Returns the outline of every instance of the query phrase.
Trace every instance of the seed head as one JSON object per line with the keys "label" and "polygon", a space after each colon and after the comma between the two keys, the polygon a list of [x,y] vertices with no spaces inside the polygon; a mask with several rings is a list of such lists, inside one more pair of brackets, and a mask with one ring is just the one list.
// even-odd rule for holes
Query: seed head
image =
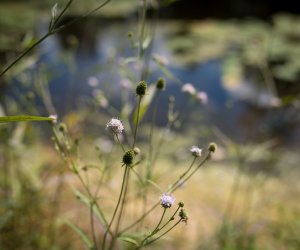
{"label": "seed head", "polygon": [[187,222],[188,218],[187,212],[183,209],[181,209],[179,213],[179,216],[183,222]]}
{"label": "seed head", "polygon": [[136,90],[136,94],[141,97],[145,95],[146,94],[147,86],[146,82],[144,81],[142,81],[137,85]]}
{"label": "seed head", "polygon": [[160,197],[161,201],[161,205],[165,208],[169,208],[174,204],[175,200],[175,198],[169,194],[167,193],[165,194],[164,194]]}
{"label": "seed head", "polygon": [[209,152],[213,152],[214,153],[216,151],[217,147],[216,143],[210,143],[208,147]]}
{"label": "seed head", "polygon": [[159,90],[163,90],[165,87],[165,80],[162,78],[161,78],[157,81],[156,86],[156,88]]}
{"label": "seed head", "polygon": [[122,133],[124,129],[124,127],[121,121],[115,118],[112,118],[106,125],[106,129],[107,129],[114,134],[117,135]]}
{"label": "seed head", "polygon": [[196,146],[192,146],[190,150],[190,152],[191,152],[193,156],[197,157],[201,157],[202,152],[202,148],[201,150],[200,148]]}
{"label": "seed head", "polygon": [[184,202],[180,202],[179,201],[178,206],[182,208],[183,206],[184,208]]}
{"label": "seed head", "polygon": [[129,166],[133,164],[134,156],[134,152],[133,150],[129,150],[126,152],[125,153],[123,157],[123,163],[127,166]]}

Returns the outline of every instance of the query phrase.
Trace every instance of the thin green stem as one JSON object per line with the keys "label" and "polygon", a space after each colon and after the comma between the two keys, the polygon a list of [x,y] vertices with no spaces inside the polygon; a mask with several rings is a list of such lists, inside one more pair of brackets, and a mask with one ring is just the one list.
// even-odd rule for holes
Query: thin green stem
{"label": "thin green stem", "polygon": [[96,235],[95,231],[94,222],[93,210],[94,202],[91,202],[90,205],[90,226],[91,228],[93,241],[95,250],[98,250],[97,241]]}
{"label": "thin green stem", "polygon": [[127,152],[126,151],[118,136],[118,134],[116,134],[116,137],[118,142],[121,147],[123,152]]}
{"label": "thin green stem", "polygon": [[[175,185],[171,185],[171,188],[166,192],[172,193],[177,190],[180,186],[181,183],[179,183],[180,180],[184,182],[185,182],[192,177],[192,176],[210,157],[210,151],[206,156],[198,165],[193,172],[189,175],[183,180],[179,178],[175,183],[177,182],[177,184]],[[160,203],[160,201],[159,201],[155,204],[146,212],[138,219],[134,222],[119,232],[119,235],[123,233],[136,225],[147,217]]]}
{"label": "thin green stem", "polygon": [[160,229],[161,230],[167,226],[173,219],[174,221],[174,218],[180,208],[180,206],[178,206],[176,210],[170,218]]}
{"label": "thin green stem", "polygon": [[147,0],[143,0],[143,6],[141,18],[141,25],[139,39],[139,59],[141,60],[143,56],[144,52],[143,44],[144,42],[145,30],[146,17],[147,5]]}
{"label": "thin green stem", "polygon": [[134,136],[132,148],[133,150],[135,146],[137,133],[139,120],[140,110],[141,103],[142,97],[143,96],[139,96],[139,98],[137,110],[137,114],[135,123]]}
{"label": "thin green stem", "polygon": [[[74,19],[66,24],[61,26],[57,28],[53,28],[53,24],[48,32],[32,45],[28,48],[24,50],[21,54],[5,67],[0,74],[0,78],[1,77],[5,74],[17,63],[27,54],[30,52],[47,38],[52,35],[66,28],[83,19],[94,13],[103,7],[107,4],[113,0],[106,0],[106,1],[94,9],[85,14],[82,15],[77,18]],[[70,0],[62,12],[59,16],[60,20],[62,16],[61,14],[64,14],[67,9],[69,7],[73,0]]]}
{"label": "thin green stem", "polygon": [[144,241],[145,242],[151,237],[155,235],[160,229],[159,227],[164,217],[166,210],[166,208],[164,208],[162,215],[157,225],[153,231],[152,229],[152,232],[141,241],[140,246],[143,246],[144,245]]}
{"label": "thin green stem", "polygon": [[[174,225],[162,234],[156,238],[150,241],[143,245],[143,246],[147,246],[147,245],[151,244],[159,239],[165,235],[178,225],[182,220],[181,217]],[[141,247],[136,248],[138,249]]]}
{"label": "thin green stem", "polygon": [[4,69],[0,74],[0,78],[1,77],[8,71],[17,63],[27,54],[31,51],[38,45],[51,35],[53,34],[49,32],[46,34],[37,41],[32,45],[28,48],[26,49],[5,68]]}
{"label": "thin green stem", "polygon": [[72,4],[73,0],[69,0],[69,1],[65,6],[63,10],[61,12],[57,18],[56,17],[54,22],[50,27],[50,29],[51,31],[60,20],[70,6]]}
{"label": "thin green stem", "polygon": [[108,232],[109,232],[116,215],[117,212],[120,204],[121,202],[121,198],[122,198],[125,185],[126,179],[128,168],[126,165],[125,168],[122,183],[121,189],[117,203],[117,204],[113,213],[113,215],[109,224],[108,225],[106,230],[104,234],[102,246],[102,248],[100,249],[104,250]]}

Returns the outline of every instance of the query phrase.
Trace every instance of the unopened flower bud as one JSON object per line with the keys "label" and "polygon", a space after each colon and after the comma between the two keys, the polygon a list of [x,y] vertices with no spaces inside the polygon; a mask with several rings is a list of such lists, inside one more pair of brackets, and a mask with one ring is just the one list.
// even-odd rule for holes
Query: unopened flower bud
{"label": "unopened flower bud", "polygon": [[179,202],[178,205],[180,207],[184,207],[184,203],[183,202]]}
{"label": "unopened flower bud", "polygon": [[187,222],[188,218],[187,212],[183,209],[181,209],[179,213],[179,216],[183,222]]}
{"label": "unopened flower bud", "polygon": [[129,150],[126,152],[125,153],[123,157],[123,163],[127,166],[129,166],[133,164],[134,156],[134,152],[133,150]]}
{"label": "unopened flower bud", "polygon": [[209,151],[214,153],[216,151],[217,147],[216,143],[210,143],[208,147],[208,149]]}
{"label": "unopened flower bud", "polygon": [[147,86],[146,82],[145,81],[141,81],[136,88],[136,94],[141,97],[145,95],[146,94]]}
{"label": "unopened flower bud", "polygon": [[156,88],[159,90],[163,90],[165,87],[165,80],[162,78],[161,78],[157,81],[156,86]]}
{"label": "unopened flower bud", "polygon": [[141,151],[140,150],[138,147],[135,147],[133,150],[135,155],[139,155]]}

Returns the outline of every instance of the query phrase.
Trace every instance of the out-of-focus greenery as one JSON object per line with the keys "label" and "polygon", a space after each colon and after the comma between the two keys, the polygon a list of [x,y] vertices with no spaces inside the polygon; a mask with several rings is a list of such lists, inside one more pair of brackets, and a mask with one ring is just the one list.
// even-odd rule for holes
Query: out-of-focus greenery
{"label": "out-of-focus greenery", "polygon": [[300,55],[300,29],[299,27],[300,17],[287,14],[278,14],[268,23],[254,19],[223,21],[209,20],[202,22],[183,23],[177,28],[170,32],[169,47],[175,52],[177,63],[183,63],[192,64],[220,58],[224,61],[224,74],[233,81],[240,81],[245,74],[246,67],[252,67],[256,68],[270,66],[274,77],[281,80],[293,82],[299,80],[300,70],[300,64],[298,59]]}

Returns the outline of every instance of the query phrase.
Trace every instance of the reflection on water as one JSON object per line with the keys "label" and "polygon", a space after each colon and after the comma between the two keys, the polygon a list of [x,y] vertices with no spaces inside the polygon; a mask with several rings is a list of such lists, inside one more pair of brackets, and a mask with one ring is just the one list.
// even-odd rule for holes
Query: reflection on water
{"label": "reflection on water", "polygon": [[[53,93],[55,105],[60,107],[63,114],[75,106],[80,106],[82,97],[92,96],[96,89],[101,89],[107,98],[112,101],[116,107],[120,105],[120,86],[126,82],[128,75],[133,79],[139,79],[139,65],[132,59],[136,54],[136,50],[131,48],[132,44],[127,35],[130,30],[134,32],[136,28],[134,24],[118,22],[104,22],[92,20],[79,26],[74,26],[65,32],[51,37],[40,47],[41,63],[46,65],[48,71],[52,74],[50,84],[51,92]],[[263,140],[262,134],[269,138],[273,136],[278,136],[288,140],[293,143],[299,139],[299,130],[296,136],[297,124],[291,117],[295,111],[289,108],[277,108],[277,101],[266,92],[256,88],[251,82],[247,82],[234,89],[223,88],[222,79],[222,60],[211,60],[204,63],[195,63],[191,65],[180,65],[175,63],[172,52],[168,47],[166,41],[171,39],[165,31],[169,28],[162,24],[156,29],[155,38],[151,45],[151,52],[169,60],[168,70],[183,83],[192,83],[198,91],[205,91],[209,98],[208,104],[204,106],[194,101],[189,100],[188,96],[182,93],[178,81],[169,77],[167,81],[168,85],[167,90],[162,96],[166,97],[172,94],[176,99],[176,107],[185,118],[195,121],[194,116],[201,116],[201,120],[204,124],[215,125],[222,128],[231,137],[242,141],[247,140]],[[164,74],[151,59],[149,64],[150,72],[147,82],[154,82]],[[166,110],[161,110],[159,124],[163,124],[165,120]],[[133,73],[124,72],[124,65],[129,66]],[[185,114],[188,109],[192,115]],[[276,105],[272,105],[272,99]]]}

